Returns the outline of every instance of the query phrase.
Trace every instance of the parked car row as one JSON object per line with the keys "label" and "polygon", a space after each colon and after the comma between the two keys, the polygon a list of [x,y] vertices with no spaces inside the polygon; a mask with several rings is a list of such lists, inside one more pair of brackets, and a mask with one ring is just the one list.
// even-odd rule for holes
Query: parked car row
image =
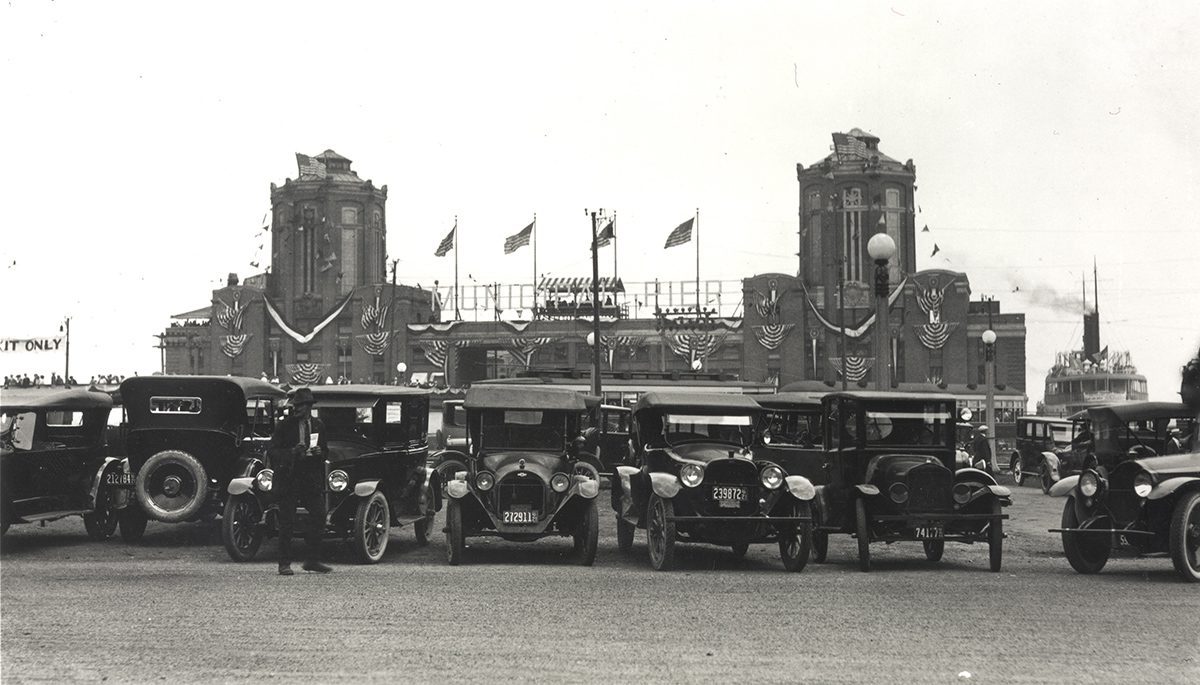
{"label": "parked car row", "polygon": [[[392,528],[411,527],[418,542],[427,543],[436,511],[446,508],[446,561],[456,565],[467,560],[469,537],[492,536],[514,541],[569,536],[580,564],[591,565],[597,554],[600,485],[607,480],[620,550],[629,551],[639,530],[645,530],[650,565],[659,571],[672,569],[678,543],[721,545],[741,557],[752,544],[777,544],[784,569],[794,571],[825,561],[829,535],[849,535],[857,541],[860,570],[870,571],[872,543],[921,542],[927,560],[941,560],[947,542],[987,544],[991,571],[1001,570],[1008,490],[983,470],[959,464],[955,397],[937,392],[843,391],[816,397],[791,392],[768,396],[648,392],[630,409],[570,391],[534,385],[478,384],[445,411],[439,449],[431,454],[427,442],[429,392],[415,388],[358,385],[312,386],[316,413],[324,425],[330,452],[325,460],[326,536],[349,542],[364,564],[382,559]],[[154,376],[126,379],[116,396],[83,390],[3,396],[3,526],[82,514],[90,536],[138,541],[150,519],[167,523],[220,519],[224,547],[233,560],[249,561],[278,529],[268,442],[289,404],[287,394],[269,382],[227,377]],[[1195,420],[1179,405],[1101,410],[1068,423],[1032,418],[1019,421],[1013,473],[1019,485],[1033,463],[1039,472],[1055,456],[1050,494],[1068,496],[1060,532],[1069,563],[1080,572],[1098,572],[1116,545],[1143,553],[1169,552],[1181,576],[1200,581],[1200,453],[1159,456],[1166,424]],[[114,435],[107,418],[116,405],[126,418]],[[122,454],[109,453],[108,441],[122,445]]]}

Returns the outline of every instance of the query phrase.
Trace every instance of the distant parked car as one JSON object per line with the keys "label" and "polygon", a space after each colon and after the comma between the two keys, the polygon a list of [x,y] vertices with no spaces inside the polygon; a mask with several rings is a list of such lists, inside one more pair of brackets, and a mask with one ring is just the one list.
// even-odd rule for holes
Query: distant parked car
{"label": "distant parked car", "polygon": [[1010,454],[1009,469],[1017,486],[1022,486],[1027,477],[1038,477],[1044,492],[1048,493],[1052,484],[1064,476],[1078,473],[1087,451],[1074,449],[1080,443],[1073,440],[1087,432],[1088,419],[1082,417],[1074,421],[1067,419],[1037,416],[1021,416],[1016,419],[1016,447]]}
{"label": "distant parked car", "polygon": [[8,389],[0,395],[0,533],[7,532],[11,524],[48,522],[70,516],[82,516],[88,535],[97,541],[110,537],[118,526],[117,512],[123,493],[119,486],[129,482],[118,461],[108,455],[105,439],[108,417],[113,404],[109,394],[81,389],[57,390],[32,390]]}
{"label": "distant parked car", "polygon": [[617,466],[627,463],[630,457],[630,432],[632,419],[631,410],[627,407],[605,404],[597,396],[585,396],[586,410],[582,421],[583,434],[586,440],[584,450],[593,456],[594,464],[602,477],[610,477]]}

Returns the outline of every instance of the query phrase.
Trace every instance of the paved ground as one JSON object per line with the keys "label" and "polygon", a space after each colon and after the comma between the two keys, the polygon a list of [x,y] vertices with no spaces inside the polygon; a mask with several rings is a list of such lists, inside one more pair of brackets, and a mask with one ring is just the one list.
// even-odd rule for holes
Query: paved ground
{"label": "paved ground", "polygon": [[571,565],[565,539],[527,545],[473,539],[466,566],[448,567],[440,535],[426,548],[417,547],[409,530],[394,532],[385,561],[376,566],[353,566],[346,551],[339,552],[335,574],[278,577],[271,542],[258,562],[240,565],[228,560],[211,526],[151,524],[143,545],[88,542],[80,520],[12,528],[0,553],[0,666],[3,682],[429,681],[980,682],[1200,682],[1200,587],[1178,582],[1168,558],[1114,560],[1099,577],[1078,576],[1062,557],[1059,539],[1045,530],[1057,523],[1062,502],[1027,487],[1016,491],[1002,573],[988,572],[986,546],[948,545],[943,562],[928,564],[916,543],[875,548],[876,571],[859,573],[851,538],[834,537],[828,563],[787,575],[774,547],[755,546],[743,562],[724,549],[685,545],[676,573],[650,570],[642,531],[631,556],[617,552],[613,520],[606,515],[597,562],[591,569]]}

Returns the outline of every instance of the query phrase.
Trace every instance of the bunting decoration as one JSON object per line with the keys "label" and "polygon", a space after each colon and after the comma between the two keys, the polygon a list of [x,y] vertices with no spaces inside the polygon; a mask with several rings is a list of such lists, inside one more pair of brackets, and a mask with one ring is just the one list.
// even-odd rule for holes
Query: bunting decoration
{"label": "bunting decoration", "polygon": [[429,362],[446,373],[448,354],[451,345],[445,341],[437,340],[430,341],[421,341],[420,346],[425,357]]}
{"label": "bunting decoration", "polygon": [[242,333],[243,317],[246,306],[240,302],[241,290],[235,290],[233,294],[233,301],[232,305],[216,297],[221,306],[215,308],[217,321],[220,325],[228,330],[231,334],[220,337],[220,348],[223,354],[232,359],[240,355],[243,351],[252,334]]}
{"label": "bunting decoration", "polygon": [[918,338],[924,346],[931,350],[942,348],[948,340],[951,334],[958,324],[951,323],[940,323],[929,323],[913,326],[916,332]]}
{"label": "bunting decoration", "polygon": [[510,353],[523,365],[525,369],[529,369],[534,352],[553,341],[553,339],[548,337],[538,337],[534,338],[513,338],[509,339],[507,348]]}
{"label": "bunting decoration", "polygon": [[427,333],[431,332],[446,333],[463,322],[459,321],[451,321],[449,322],[417,324],[407,324],[408,331],[415,333]]}
{"label": "bunting decoration", "polygon": [[755,291],[758,299],[754,306],[756,311],[765,322],[761,325],[752,326],[755,337],[760,346],[768,350],[776,350],[795,325],[781,323],[781,314],[780,301],[783,297],[778,291],[778,285],[776,280],[772,279],[769,283],[768,294]]}
{"label": "bunting decoration", "polygon": [[263,299],[268,313],[281,330],[298,343],[303,345],[312,341],[319,333],[339,316],[351,300],[353,292],[349,293],[323,317],[313,330],[306,334],[298,332],[293,326],[284,320],[280,311],[270,299],[264,295]]}
{"label": "bunting decoration", "polygon": [[702,362],[718,350],[724,342],[726,336],[722,334],[716,334],[708,332],[683,332],[681,333],[663,334],[663,339],[672,352],[692,363],[698,360]]}
{"label": "bunting decoration", "polygon": [[645,336],[616,335],[612,336],[605,336],[601,335],[601,344],[602,348],[605,352],[604,357],[606,358],[609,368],[613,368],[614,355],[618,352],[624,352],[627,356],[632,358],[640,348],[644,347],[645,343]]}
{"label": "bunting decoration", "polygon": [[[872,313],[858,325],[852,328],[848,324],[844,332],[847,337],[856,339],[861,337],[867,333],[875,321],[875,314]],[[802,284],[806,298],[815,317],[827,330],[840,334],[842,328],[827,320],[816,307],[808,293],[807,288]],[[889,310],[899,297],[907,283],[907,276],[896,287],[888,297],[888,306]]]}
{"label": "bunting decoration", "polygon": [[381,304],[381,294],[382,288],[376,286],[374,302],[365,304],[359,321],[365,333],[356,337],[361,348],[372,356],[382,356],[390,343],[390,331],[385,330],[388,310],[387,306]]}
{"label": "bunting decoration", "polygon": [[285,364],[285,369],[291,378],[291,383],[295,385],[309,385],[318,383],[324,374],[323,373],[328,364],[318,363],[295,363],[291,364]]}
{"label": "bunting decoration", "polygon": [[926,287],[917,282],[916,295],[916,300],[921,310],[927,315],[928,319],[926,323],[914,326],[919,340],[930,350],[939,349],[944,346],[957,324],[943,322],[941,316],[941,308],[945,298],[944,293],[956,279],[952,278],[943,286],[939,287],[939,279],[936,274],[929,278]]}
{"label": "bunting decoration", "polygon": [[782,342],[787,336],[796,324],[788,324],[769,324],[752,326],[756,340],[762,347],[768,350],[776,350]]}
{"label": "bunting decoration", "polygon": [[[866,375],[873,365],[874,359],[872,358],[856,356],[847,356],[845,365],[846,369],[846,380],[850,382],[857,383],[865,378]],[[831,357],[827,359],[839,377],[842,372],[842,359],[839,357]]]}
{"label": "bunting decoration", "polygon": [[242,353],[247,343],[253,334],[236,334],[234,335],[220,336],[220,347],[222,352],[231,359],[236,357]]}

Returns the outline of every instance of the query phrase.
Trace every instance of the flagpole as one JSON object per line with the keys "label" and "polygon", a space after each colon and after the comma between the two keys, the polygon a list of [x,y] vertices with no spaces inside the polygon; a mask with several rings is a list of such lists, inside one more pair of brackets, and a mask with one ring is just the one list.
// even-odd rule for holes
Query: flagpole
{"label": "flagpole", "polygon": [[455,270],[454,293],[455,320],[462,321],[460,310],[459,299],[459,266],[458,264],[459,258],[457,224],[457,215],[455,215],[454,234]]}
{"label": "flagpole", "polygon": [[612,226],[613,258],[614,262],[613,285],[615,287],[618,275],[617,268],[617,240],[615,232],[615,228],[616,212],[614,211],[610,226]]}
{"label": "flagpole", "polygon": [[699,224],[699,211],[696,207],[695,222],[696,269],[696,309],[697,317],[701,316],[700,271]]}
{"label": "flagpole", "polygon": [[530,318],[536,318],[536,298],[538,279],[536,241],[536,211],[533,216],[533,226],[531,240],[533,251],[533,283],[532,294],[531,311],[534,315]]}

